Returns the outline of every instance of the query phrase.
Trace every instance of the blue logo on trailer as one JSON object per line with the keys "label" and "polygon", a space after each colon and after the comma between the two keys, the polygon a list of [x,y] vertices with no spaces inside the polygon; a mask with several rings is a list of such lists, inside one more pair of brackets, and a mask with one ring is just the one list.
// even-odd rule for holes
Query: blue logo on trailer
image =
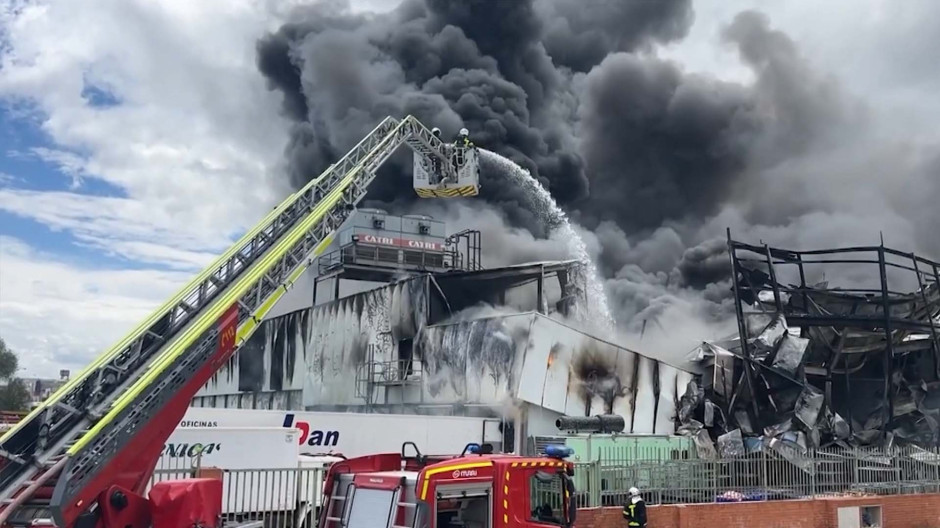
{"label": "blue logo on trailer", "polygon": [[299,441],[299,445],[335,447],[338,443],[339,437],[339,431],[335,431],[311,429],[310,423],[305,421],[295,421],[295,414],[289,413],[285,415],[283,427],[288,428],[297,428],[302,432]]}

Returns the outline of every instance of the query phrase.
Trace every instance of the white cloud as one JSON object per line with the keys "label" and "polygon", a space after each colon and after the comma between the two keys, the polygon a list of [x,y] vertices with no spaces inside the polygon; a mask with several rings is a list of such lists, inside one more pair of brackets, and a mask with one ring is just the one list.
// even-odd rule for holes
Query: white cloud
{"label": "white cloud", "polygon": [[22,241],[11,237],[0,236],[0,333],[9,346],[18,352],[28,375],[54,375],[61,368],[80,369],[90,359],[121,337],[124,332],[146,316],[189,279],[190,272],[170,272],[155,270],[120,270],[88,268],[61,260],[54,255],[37,252]]}
{"label": "white cloud", "polygon": [[826,2],[799,1],[783,2],[756,2],[752,0],[694,0],[695,22],[687,38],[662,48],[661,53],[694,71],[707,72],[730,81],[749,81],[754,74],[741,63],[734,48],[721,42],[721,29],[743,10],[758,10],[768,15],[772,27],[783,32],[797,43],[801,52],[817,70],[833,76],[842,84],[841,89],[869,102],[887,136],[911,136],[911,125],[917,125],[917,134],[935,139],[939,137],[934,118],[940,111],[940,103],[934,95],[940,86],[940,77],[935,66],[936,31],[933,26],[940,13],[940,3],[933,0],[911,0],[900,3],[890,0],[830,0]]}
{"label": "white cloud", "polygon": [[[173,267],[200,268],[212,260],[212,256],[228,245],[228,240],[210,231],[203,230],[200,225],[179,226],[171,213],[163,209],[151,207],[144,201],[125,198],[91,196],[67,192],[45,192],[11,189],[0,189],[0,210],[39,222],[53,230],[70,232],[79,243],[92,247],[109,255],[152,264],[162,264]],[[206,250],[216,250],[212,254]]]}
{"label": "white cloud", "polygon": [[61,150],[51,149],[43,147],[35,147],[31,149],[32,153],[42,160],[57,166],[62,173],[70,177],[72,181],[71,188],[76,189],[82,185],[82,176],[86,171],[87,161],[76,154]]}
{"label": "white cloud", "polygon": [[[255,44],[261,35],[276,28],[302,0],[165,0],[159,3],[146,0],[41,0],[0,6],[0,95],[9,113],[38,122],[54,144],[6,154],[21,159],[36,157],[57,167],[71,182],[71,192],[35,192],[18,188],[30,175],[0,175],[0,211],[27,218],[74,236],[76,243],[127,261],[136,271],[95,269],[29,246],[40,242],[2,237],[0,275],[0,335],[24,354],[23,363],[35,374],[54,375],[60,366],[74,367],[90,359],[159,304],[195,270],[200,268],[290,192],[282,168],[287,123],[279,116],[279,97],[268,90],[256,67]],[[95,178],[123,191],[119,198],[80,194]],[[115,99],[117,105],[92,106],[84,95],[88,84]],[[398,3],[384,0],[355,0],[359,7],[387,9]]]}
{"label": "white cloud", "polygon": [[[33,99],[46,117],[41,126],[62,149],[33,149],[38,156],[61,166],[70,177],[99,178],[126,191],[128,198],[141,204],[144,209],[171,215],[172,226],[184,231],[193,224],[217,236],[228,236],[247,227],[287,191],[278,172],[286,137],[284,124],[278,116],[276,96],[267,90],[255,67],[254,46],[258,37],[275,21],[262,2],[221,0],[148,2],[144,0],[93,0],[78,3],[68,0],[50,0],[23,7],[18,14],[6,13],[3,22],[11,45],[0,70],[0,97]],[[81,96],[87,80],[108,88],[122,104],[94,108]]]}
{"label": "white cloud", "polygon": [[[18,114],[25,103],[35,104],[42,128],[56,146],[38,146],[26,154],[55,165],[72,183],[72,192],[40,192],[17,189],[16,181],[5,176],[0,182],[0,210],[39,222],[74,236],[77,243],[152,271],[95,270],[75,266],[59,256],[40,253],[11,238],[3,239],[0,305],[0,330],[6,340],[26,354],[22,361],[29,369],[55,374],[57,356],[89,359],[171,294],[172,287],[206,263],[290,191],[279,170],[286,138],[285,125],[279,116],[277,96],[268,91],[255,66],[255,43],[261,34],[279,25],[274,11],[262,0],[171,0],[160,2],[141,0],[48,0],[0,8],[4,45],[0,49],[0,98],[14,103]],[[93,107],[82,96],[86,81],[116,97],[118,106]],[[99,179],[123,191],[122,198],[79,194],[90,179]],[[186,270],[183,274],[163,272],[160,268]]]}

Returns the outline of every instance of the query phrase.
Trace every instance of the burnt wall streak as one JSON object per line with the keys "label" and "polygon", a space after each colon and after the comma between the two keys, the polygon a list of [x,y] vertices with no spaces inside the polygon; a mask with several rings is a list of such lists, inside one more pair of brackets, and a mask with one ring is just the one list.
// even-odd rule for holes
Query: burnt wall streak
{"label": "burnt wall streak", "polygon": [[239,349],[238,354],[239,358],[238,363],[239,367],[238,372],[238,392],[252,392],[262,390],[264,383],[264,357],[266,337],[266,331],[258,331]]}
{"label": "burnt wall streak", "polygon": [[628,380],[622,380],[616,371],[615,364],[616,357],[603,350],[596,343],[591,343],[580,351],[573,366],[575,375],[580,382],[579,387],[580,393],[587,403],[585,407],[585,414],[611,414],[615,399],[626,397],[633,398],[632,386]]}
{"label": "burnt wall streak", "polygon": [[[455,413],[498,416],[516,412],[521,404],[534,405],[555,413],[572,415],[619,414],[634,433],[672,433],[678,370],[616,345],[595,338],[572,326],[558,313],[552,317],[534,312],[520,313],[506,307],[472,306],[435,325],[427,323],[432,304],[443,301],[441,291],[422,275],[322,305],[267,320],[247,344],[237,353],[236,362],[225,366],[200,396],[234,396],[214,399],[224,405],[294,406],[313,409],[415,412],[427,406],[452,409]],[[243,391],[267,396],[248,400],[239,396]],[[442,289],[456,294],[451,282]]]}
{"label": "burnt wall streak", "polygon": [[279,391],[283,389],[283,383],[285,355],[290,352],[290,343],[294,334],[290,330],[296,330],[291,323],[295,320],[292,313],[291,315],[280,319],[278,324],[268,328],[271,332],[270,361],[270,367],[268,370],[268,386],[270,390]]}
{"label": "burnt wall streak", "polygon": [[490,400],[500,396],[505,397],[512,384],[512,373],[517,354],[516,347],[512,337],[513,332],[503,319],[495,318],[460,322],[444,326],[425,328],[416,344],[416,351],[424,360],[428,382],[425,389],[432,399],[451,391],[456,400],[465,403],[472,403],[473,396],[485,397],[489,391]]}
{"label": "burnt wall streak", "polygon": [[348,370],[370,358],[370,346],[376,361],[391,360],[396,358],[397,339],[415,338],[418,330],[427,323],[427,277],[418,277],[265,321],[249,341],[213,377],[204,389],[204,394],[230,394],[247,390],[300,390],[324,382],[331,384],[344,377],[347,388],[354,386],[355,371],[350,377]]}

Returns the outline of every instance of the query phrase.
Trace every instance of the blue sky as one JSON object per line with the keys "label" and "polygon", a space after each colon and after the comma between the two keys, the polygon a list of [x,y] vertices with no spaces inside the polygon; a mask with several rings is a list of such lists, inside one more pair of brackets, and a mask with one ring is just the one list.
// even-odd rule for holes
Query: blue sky
{"label": "blue sky", "polygon": [[[17,109],[7,105],[0,107],[0,143],[6,147],[0,155],[0,172],[5,176],[0,183],[3,187],[41,192],[58,191],[93,196],[127,197],[122,189],[97,178],[70,175],[59,163],[39,153],[58,152],[58,147],[41,129],[42,116],[34,109],[26,110],[22,104]],[[30,243],[74,260],[97,266],[124,266],[128,264],[127,259],[116,259],[79,243],[69,231],[55,230],[39,221],[0,209],[0,224],[4,235],[30,241]],[[69,154],[81,156],[78,152]]]}

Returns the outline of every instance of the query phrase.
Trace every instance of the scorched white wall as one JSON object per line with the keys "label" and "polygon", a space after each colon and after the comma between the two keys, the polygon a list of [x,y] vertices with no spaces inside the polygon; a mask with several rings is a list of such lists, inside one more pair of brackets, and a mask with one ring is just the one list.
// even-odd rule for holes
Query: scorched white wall
{"label": "scorched white wall", "polygon": [[[339,411],[400,412],[512,416],[519,402],[570,415],[620,414],[625,418],[628,433],[672,433],[676,400],[691,376],[671,366],[587,334],[556,319],[535,312],[487,317],[428,326],[428,278],[419,277],[264,322],[261,328],[213,378],[195,400],[198,407],[245,407]],[[389,372],[388,362],[398,359],[406,342],[412,350],[414,376],[408,383],[402,382],[396,368]]]}

